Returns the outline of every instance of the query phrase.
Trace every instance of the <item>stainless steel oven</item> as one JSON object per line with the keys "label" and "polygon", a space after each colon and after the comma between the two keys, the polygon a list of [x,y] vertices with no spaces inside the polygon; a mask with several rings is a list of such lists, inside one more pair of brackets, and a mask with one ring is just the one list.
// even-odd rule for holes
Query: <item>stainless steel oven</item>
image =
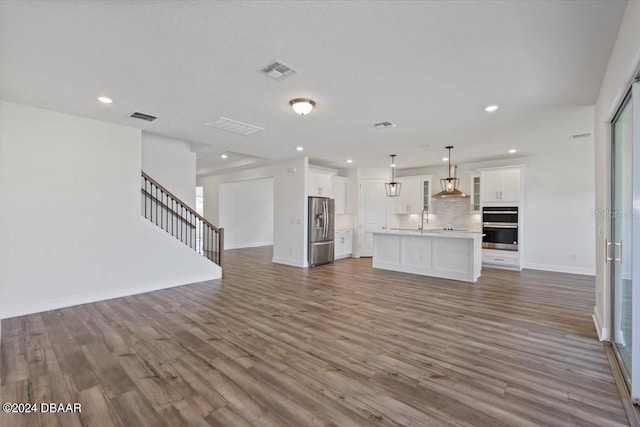
{"label": "stainless steel oven", "polygon": [[483,207],[482,219],[483,229],[483,248],[507,250],[512,251],[518,251],[518,207]]}

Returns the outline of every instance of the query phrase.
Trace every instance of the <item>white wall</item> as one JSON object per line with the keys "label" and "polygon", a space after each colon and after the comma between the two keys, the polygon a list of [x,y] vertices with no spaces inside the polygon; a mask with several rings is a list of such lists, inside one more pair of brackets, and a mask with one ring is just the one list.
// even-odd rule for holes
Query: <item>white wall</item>
{"label": "white wall", "polygon": [[[594,204],[593,138],[586,138],[573,142],[568,142],[568,134],[557,140],[557,146],[564,144],[565,150],[559,149],[544,156],[511,158],[513,159],[459,165],[457,173],[462,191],[469,193],[471,184],[470,173],[477,173],[478,168],[521,164],[525,166],[525,188],[523,202],[523,267],[534,269],[592,275],[595,275],[595,242],[591,232],[594,226]],[[448,176],[447,166],[435,168],[401,170],[401,176],[425,174],[434,174],[434,191],[439,192],[439,179]],[[593,109],[589,108],[585,113],[591,122]]]}
{"label": "white wall", "polygon": [[[600,90],[595,107],[595,179],[596,211],[605,213],[610,207],[610,152],[611,148],[610,131],[610,124],[614,114],[620,104],[640,66],[640,2],[630,0],[627,4],[621,25]],[[611,308],[610,270],[604,262],[604,239],[610,239],[609,221],[597,217],[595,227],[596,251],[596,298],[594,310],[594,319],[600,338],[604,340],[610,340]]]}
{"label": "white wall", "polygon": [[273,245],[274,217],[274,178],[266,178],[219,184],[219,226],[225,229],[225,248],[229,249]]}
{"label": "white wall", "polygon": [[0,101],[0,319],[221,277],[220,268],[140,217],[141,132],[135,129]]}
{"label": "white wall", "polygon": [[191,150],[191,144],[185,141],[166,137],[142,131],[142,170],[194,210],[195,208],[196,162],[196,155]]}
{"label": "white wall", "polygon": [[204,216],[214,224],[219,224],[219,188],[221,184],[272,177],[274,184],[273,262],[302,267],[308,267],[307,254],[307,180],[308,160],[306,156],[256,168],[232,172],[219,175],[205,176],[197,178],[197,185],[203,186],[204,196]]}

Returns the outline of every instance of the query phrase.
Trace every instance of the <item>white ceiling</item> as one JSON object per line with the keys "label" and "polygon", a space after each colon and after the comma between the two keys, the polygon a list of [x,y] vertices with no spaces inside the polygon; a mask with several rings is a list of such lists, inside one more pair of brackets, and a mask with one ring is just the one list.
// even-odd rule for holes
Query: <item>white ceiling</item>
{"label": "white ceiling", "polygon": [[[0,97],[6,100],[130,126],[193,142],[200,174],[303,155],[325,166],[346,167],[346,158],[353,158],[352,168],[388,166],[388,154],[397,153],[399,167],[416,167],[441,163],[445,145],[455,145],[454,160],[464,162],[505,157],[507,149],[515,147],[523,154],[539,154],[575,133],[592,132],[593,112],[584,106],[594,105],[626,3],[619,1],[334,2],[130,1],[0,1]],[[265,128],[264,132],[244,137],[202,125],[221,116]],[[299,72],[283,81],[274,81],[258,71],[278,58]],[[287,103],[295,97],[310,97],[318,104],[309,116],[296,116]],[[127,117],[134,110],[159,117],[152,124]],[[376,130],[371,124],[389,119],[396,127]],[[95,101],[98,95],[113,97],[114,103],[106,106]],[[490,115],[483,111],[491,103],[502,107]],[[306,147],[302,155],[294,150],[297,144]],[[227,161],[219,158],[221,152],[230,152]]]}

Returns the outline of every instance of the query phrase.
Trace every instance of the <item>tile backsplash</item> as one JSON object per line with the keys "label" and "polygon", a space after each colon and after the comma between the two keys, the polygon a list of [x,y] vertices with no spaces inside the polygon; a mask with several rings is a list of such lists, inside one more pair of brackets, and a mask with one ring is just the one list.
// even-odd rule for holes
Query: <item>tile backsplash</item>
{"label": "tile backsplash", "polygon": [[353,229],[353,215],[349,214],[336,214],[334,218],[335,222],[335,229]]}
{"label": "tile backsplash", "polygon": [[[471,214],[470,199],[466,198],[449,198],[443,199],[433,198],[431,202],[431,208],[428,217],[428,224],[425,216],[424,225],[425,228],[449,228],[462,229],[476,231],[481,231],[481,214]],[[398,214],[395,219],[395,223],[392,223],[392,228],[397,228],[416,229],[420,227],[421,219],[419,214]]]}

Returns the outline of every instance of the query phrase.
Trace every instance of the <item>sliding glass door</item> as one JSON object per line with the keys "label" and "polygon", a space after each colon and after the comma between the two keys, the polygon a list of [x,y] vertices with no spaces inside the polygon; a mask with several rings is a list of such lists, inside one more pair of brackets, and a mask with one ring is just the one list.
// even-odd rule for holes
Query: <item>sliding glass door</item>
{"label": "sliding glass door", "polygon": [[613,122],[612,149],[612,166],[611,235],[612,241],[608,243],[607,258],[611,262],[612,308],[612,343],[633,398],[638,399],[640,371],[639,361],[640,307],[639,269],[640,261],[640,217],[640,143],[638,143],[640,133],[639,118],[640,83],[635,83],[633,88],[623,103]]}

